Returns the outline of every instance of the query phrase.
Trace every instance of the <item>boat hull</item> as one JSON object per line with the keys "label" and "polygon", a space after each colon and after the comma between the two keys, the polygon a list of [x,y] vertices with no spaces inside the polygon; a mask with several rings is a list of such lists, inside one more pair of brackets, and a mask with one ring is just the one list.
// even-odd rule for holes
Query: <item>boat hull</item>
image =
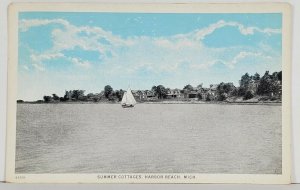
{"label": "boat hull", "polygon": [[122,105],[123,108],[130,108],[134,107],[134,105]]}

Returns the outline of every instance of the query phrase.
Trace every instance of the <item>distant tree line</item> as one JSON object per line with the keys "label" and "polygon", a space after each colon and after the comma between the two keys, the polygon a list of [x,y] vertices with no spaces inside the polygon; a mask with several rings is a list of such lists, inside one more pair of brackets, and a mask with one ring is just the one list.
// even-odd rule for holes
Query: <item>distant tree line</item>
{"label": "distant tree line", "polygon": [[[203,88],[201,84],[194,88],[191,84],[186,85],[180,90],[180,94],[186,94],[193,93],[197,95],[193,98],[197,98],[198,100],[207,101],[224,101],[228,98],[233,97],[241,97],[245,100],[251,99],[256,96],[264,97],[267,99],[281,99],[282,83],[282,71],[270,74],[267,70],[262,77],[257,73],[250,75],[247,73],[241,76],[239,83],[239,87],[235,87],[232,83],[226,83],[222,82],[216,85],[210,85],[210,88]],[[45,95],[42,100],[35,101],[39,103],[66,102],[88,101],[92,102],[107,101],[121,101],[122,98],[125,91],[121,89],[119,90],[114,90],[110,85],[106,85],[102,91],[98,93],[89,93],[85,96],[85,90],[70,90],[65,92],[64,96],[60,97],[56,94],[49,95]],[[151,90],[146,90],[152,92],[153,96],[160,100],[168,98],[168,93],[170,92],[170,88],[167,88],[162,85],[152,86]],[[18,103],[23,103],[23,100],[17,100]]]}
{"label": "distant tree line", "polygon": [[[54,102],[69,102],[86,101],[90,101],[97,102],[101,100],[116,101],[121,101],[121,100],[123,96],[124,92],[122,89],[114,91],[112,87],[110,85],[106,85],[103,91],[99,93],[90,93],[86,95],[85,94],[85,90],[73,90],[65,91],[65,95],[62,97],[57,96],[56,94],[52,94],[52,96],[47,96],[46,94],[43,98],[43,102],[49,103]],[[21,102],[20,100],[17,101]]]}
{"label": "distant tree line", "polygon": [[250,75],[246,73],[241,77],[240,81],[240,85],[239,87],[235,87],[231,84],[233,83],[220,83],[217,88],[217,100],[222,101],[226,99],[228,97],[243,97],[244,101],[252,98],[256,96],[263,96],[266,98],[281,99],[282,83],[282,71],[270,74],[267,70],[264,75],[262,77],[257,73],[253,74],[255,75]]}
{"label": "distant tree line", "polygon": [[257,95],[262,96],[281,97],[282,85],[282,71],[278,72],[275,72],[271,74],[267,70],[264,75],[261,77],[257,72],[255,75],[251,76],[247,73],[241,77],[239,90],[238,91],[238,95],[244,97],[244,99],[250,99]]}

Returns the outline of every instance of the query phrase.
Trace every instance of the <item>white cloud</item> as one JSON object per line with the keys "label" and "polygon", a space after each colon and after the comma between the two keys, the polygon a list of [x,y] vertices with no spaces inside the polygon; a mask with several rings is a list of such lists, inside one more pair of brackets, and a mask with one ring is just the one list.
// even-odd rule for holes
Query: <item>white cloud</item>
{"label": "white cloud", "polygon": [[234,57],[231,62],[227,63],[227,65],[231,68],[232,68],[237,64],[239,63],[244,59],[248,57],[249,57],[253,60],[264,60],[264,62],[267,62],[272,61],[272,57],[267,55],[265,55],[260,52],[250,52],[242,51]]}
{"label": "white cloud", "polygon": [[78,58],[68,58],[72,63],[78,66],[85,68],[89,68],[91,65],[92,64],[88,61],[85,61]]}
{"label": "white cloud", "polygon": [[43,65],[37,63],[33,63],[32,65],[36,70],[41,71],[45,71],[45,67],[44,69]]}
{"label": "white cloud", "polygon": [[197,64],[190,64],[190,68],[198,70],[203,70],[208,68],[214,65],[219,62],[224,64],[225,65],[226,65],[224,61],[220,59],[215,59],[217,60],[213,60],[205,63]]}
{"label": "white cloud", "polygon": [[[65,56],[61,53],[59,52],[55,53],[45,52],[41,54],[33,53],[30,55],[31,63],[32,67],[36,69],[38,71],[45,71],[45,67],[43,63],[45,61],[47,61],[55,59],[63,58]],[[29,68],[30,67],[26,66],[27,68],[24,69],[29,70]]]}
{"label": "white cloud", "polygon": [[26,32],[28,30],[32,27],[36,27],[51,24],[60,24],[65,25],[65,26],[69,24],[66,20],[60,19],[23,19],[19,21],[19,27],[22,32]]}
{"label": "white cloud", "polygon": [[267,63],[271,63],[275,61],[279,57],[272,58],[271,56],[265,55],[264,54],[260,52],[255,52],[241,51],[234,55],[233,55],[232,59],[228,60],[222,59],[214,59],[205,63],[206,64],[190,64],[190,68],[198,70],[208,69],[208,68],[213,66],[218,63],[220,63],[226,66],[231,69],[235,68],[236,65],[244,62],[245,59],[250,58],[251,58],[251,64],[260,63],[258,62]]}
{"label": "white cloud", "polygon": [[50,60],[64,57],[64,54],[60,53],[61,52],[56,53],[52,53],[46,52],[47,53],[40,54],[36,55],[38,54],[31,54],[31,56],[30,57],[33,62],[37,62],[39,63],[45,60]]}
{"label": "white cloud", "polygon": [[268,35],[275,34],[279,34],[281,33],[281,29],[277,29],[267,28],[262,29],[257,27],[247,27],[237,22],[227,22],[223,20],[221,20],[216,23],[214,23],[205,28],[193,32],[189,35],[195,35],[196,39],[198,40],[202,40],[207,36],[211,34],[216,30],[224,27],[229,26],[238,28],[238,29],[242,35],[252,35],[256,32],[258,32],[263,33]]}
{"label": "white cloud", "polygon": [[[52,33],[53,48],[41,54],[32,54],[31,59],[36,69],[41,70],[43,61],[48,60],[64,58],[75,65],[85,68],[90,68],[93,62],[74,57],[67,57],[61,52],[65,50],[72,50],[77,47],[87,51],[98,51],[104,66],[107,71],[124,73],[125,72],[132,73],[140,70],[144,70],[156,73],[165,72],[175,72],[181,68],[206,69],[218,62],[222,63],[228,67],[233,68],[240,62],[247,57],[261,57],[268,56],[261,53],[244,51],[242,47],[232,48],[232,53],[227,50],[231,48],[207,48],[201,41],[218,29],[229,26],[237,28],[242,35],[252,35],[256,32],[263,33],[268,35],[281,33],[281,29],[261,28],[251,26],[247,27],[237,22],[228,22],[221,20],[206,27],[186,34],[179,34],[167,37],[158,37],[136,36],[129,37],[125,39],[108,31],[106,31],[99,27],[81,26],[74,26],[67,21],[62,19],[44,20],[35,19],[31,20],[20,20],[20,29],[23,33],[33,27],[42,26],[50,24],[61,24],[64,28],[54,29]],[[222,59],[223,54],[232,54],[231,59]]]}
{"label": "white cloud", "polygon": [[241,52],[233,58],[233,60],[228,64],[232,67],[238,63],[240,61],[245,58],[249,56],[254,57],[262,57],[262,54],[261,53],[247,52],[243,51]]}
{"label": "white cloud", "polygon": [[[44,62],[44,61],[48,61],[62,58],[72,63],[77,66],[84,68],[88,68],[92,65],[91,64],[89,61],[83,60],[79,58],[73,57],[68,57],[63,54],[59,52],[57,53],[46,52],[42,54],[31,54],[31,57],[30,55],[32,65],[36,70],[41,71],[45,71]],[[30,67],[26,66],[26,69],[24,65],[24,69],[29,70],[29,68]]]}

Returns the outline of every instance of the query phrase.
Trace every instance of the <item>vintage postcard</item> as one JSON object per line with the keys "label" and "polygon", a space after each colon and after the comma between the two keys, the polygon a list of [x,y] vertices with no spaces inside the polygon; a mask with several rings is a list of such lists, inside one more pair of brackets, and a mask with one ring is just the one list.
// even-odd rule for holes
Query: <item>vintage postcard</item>
{"label": "vintage postcard", "polygon": [[27,183],[244,183],[290,184],[290,148],[291,100],[290,96],[291,42],[291,10],[289,4],[280,3],[226,4],[95,4],[87,3],[72,4],[60,3],[16,3],[9,6],[9,37],[7,151],[6,182]]}

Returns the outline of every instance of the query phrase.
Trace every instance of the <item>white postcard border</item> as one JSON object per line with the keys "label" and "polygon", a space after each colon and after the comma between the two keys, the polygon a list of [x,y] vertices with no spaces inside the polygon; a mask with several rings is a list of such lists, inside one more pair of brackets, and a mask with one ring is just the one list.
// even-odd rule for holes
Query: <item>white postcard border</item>
{"label": "white postcard border", "polygon": [[[291,8],[289,4],[285,3],[230,3],[226,4],[214,3],[160,4],[121,4],[77,3],[14,3],[9,6],[8,39],[8,73],[7,132],[6,165],[6,181],[18,183],[248,183],[271,184],[286,184],[290,183],[291,173],[291,154],[290,149],[291,143],[290,138],[291,116]],[[132,174],[82,174],[15,174],[15,158],[16,136],[16,105],[17,83],[18,47],[18,13],[22,11],[48,11],[81,12],[97,11],[102,12],[138,12],[169,13],[282,13],[282,58],[283,82],[282,113],[282,175],[258,174],[184,174],[170,173],[164,174],[160,173],[156,174],[153,173],[149,174],[136,173]],[[163,175],[162,179],[145,179],[145,175]],[[116,178],[100,178],[105,175],[116,175]],[[187,179],[183,176],[188,176],[193,179]],[[142,177],[138,179],[134,178],[138,175]],[[179,175],[179,179],[175,178]]]}

